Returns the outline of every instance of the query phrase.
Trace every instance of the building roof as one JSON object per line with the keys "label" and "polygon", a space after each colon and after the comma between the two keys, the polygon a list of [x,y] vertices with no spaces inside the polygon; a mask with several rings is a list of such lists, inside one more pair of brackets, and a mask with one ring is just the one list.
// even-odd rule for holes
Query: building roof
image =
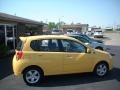
{"label": "building roof", "polygon": [[69,25],[64,25],[63,28],[81,28],[83,26],[88,26],[88,24],[71,24]]}
{"label": "building roof", "polygon": [[1,13],[0,11],[0,20],[9,21],[20,23],[30,24],[41,25],[45,25],[41,22],[40,22],[28,19],[20,17],[14,15],[10,15],[5,13]]}

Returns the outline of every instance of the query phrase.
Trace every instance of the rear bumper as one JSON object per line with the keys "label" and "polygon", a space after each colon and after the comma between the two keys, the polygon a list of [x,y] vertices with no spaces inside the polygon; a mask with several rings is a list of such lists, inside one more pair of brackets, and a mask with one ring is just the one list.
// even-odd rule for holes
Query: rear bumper
{"label": "rear bumper", "polygon": [[13,72],[15,76],[18,76],[22,74],[22,67],[21,69],[22,63],[19,62],[21,61],[17,61],[15,56],[14,56],[12,64],[13,64]]}
{"label": "rear bumper", "polygon": [[113,62],[112,57],[109,61],[109,70],[112,70],[113,66]]}

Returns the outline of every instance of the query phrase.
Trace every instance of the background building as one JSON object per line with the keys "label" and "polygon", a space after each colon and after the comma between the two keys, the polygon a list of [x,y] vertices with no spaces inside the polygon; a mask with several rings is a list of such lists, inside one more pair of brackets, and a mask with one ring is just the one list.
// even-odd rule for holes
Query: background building
{"label": "background building", "polygon": [[90,25],[86,24],[71,24],[69,25],[63,25],[63,32],[66,33],[67,33],[67,30],[75,30],[77,32],[86,32],[88,30],[88,26]]}
{"label": "background building", "polygon": [[16,16],[3,13],[0,13],[0,44],[4,44],[10,48],[8,49],[15,49],[16,45],[17,42],[19,37],[21,36],[34,35],[42,34],[43,25],[44,25],[43,23],[32,20],[27,19],[20,17]]}

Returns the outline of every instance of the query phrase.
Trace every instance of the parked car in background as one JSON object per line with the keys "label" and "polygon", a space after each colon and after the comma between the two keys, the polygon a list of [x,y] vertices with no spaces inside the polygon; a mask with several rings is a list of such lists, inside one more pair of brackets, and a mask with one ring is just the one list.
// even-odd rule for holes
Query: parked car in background
{"label": "parked car in background", "polygon": [[95,30],[94,33],[94,38],[103,38],[103,34],[102,30]]}
{"label": "parked car in background", "polygon": [[67,34],[70,34],[75,33],[75,30],[69,29],[71,30],[67,30]]}
{"label": "parked car in background", "polygon": [[95,40],[90,38],[86,35],[82,34],[66,34],[66,36],[72,37],[77,39],[86,44],[96,49],[103,50],[105,50],[105,46],[103,42],[100,40]]}
{"label": "parked car in background", "polygon": [[92,32],[91,31],[87,31],[86,34],[86,35],[91,36],[92,34]]}
{"label": "parked car in background", "polygon": [[79,35],[89,40],[90,39],[91,39],[96,42],[100,43],[104,43],[102,40],[91,38],[87,35],[86,34],[78,33],[73,33],[71,34],[64,34],[67,35]]}
{"label": "parked car in background", "polygon": [[55,35],[59,35],[63,34],[62,30],[52,30],[51,34]]}
{"label": "parked car in background", "polygon": [[94,72],[95,75],[101,77],[105,76],[112,68],[112,59],[110,54],[104,51],[97,50],[92,48],[88,46],[76,39],[62,35],[43,35],[39,36],[36,36],[20,37],[20,41],[17,47],[16,54],[14,55],[13,62],[13,69],[14,75],[19,76],[22,74],[23,74],[23,78],[25,82],[29,85],[33,85],[37,84],[41,81],[44,76],[53,75],[66,74],[75,73]]}

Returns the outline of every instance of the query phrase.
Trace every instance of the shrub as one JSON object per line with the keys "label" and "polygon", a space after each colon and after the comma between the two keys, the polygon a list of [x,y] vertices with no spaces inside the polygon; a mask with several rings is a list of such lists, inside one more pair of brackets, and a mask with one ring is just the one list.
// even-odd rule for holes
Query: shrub
{"label": "shrub", "polygon": [[9,48],[4,44],[0,44],[0,57],[5,56],[7,55]]}

